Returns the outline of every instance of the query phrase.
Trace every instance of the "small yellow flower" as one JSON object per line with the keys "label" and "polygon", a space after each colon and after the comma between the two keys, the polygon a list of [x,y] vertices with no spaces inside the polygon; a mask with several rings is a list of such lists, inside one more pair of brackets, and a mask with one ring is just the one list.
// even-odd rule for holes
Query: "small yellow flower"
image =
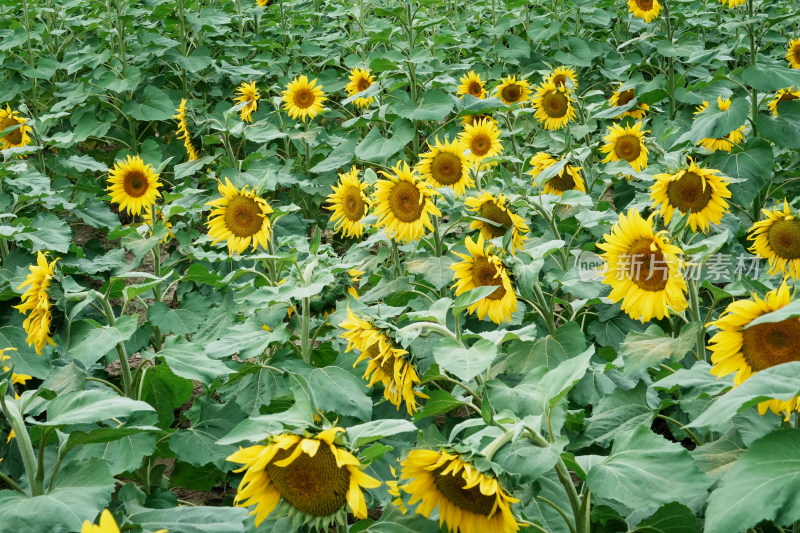
{"label": "small yellow flower", "polygon": [[800,38],[790,40],[788,47],[787,52],[785,57],[789,63],[791,67],[796,69],[800,69]]}
{"label": "small yellow flower", "polygon": [[[375,77],[371,74],[369,69],[357,68],[353,68],[350,72],[349,78],[350,82],[346,85],[345,89],[349,97],[353,96],[368,89],[375,81]],[[368,106],[373,102],[374,98],[371,96],[367,98],[360,97],[353,101],[353,103],[356,107],[363,108]]]}
{"label": "small yellow flower", "polygon": [[460,78],[460,84],[457,91],[457,95],[461,98],[468,94],[470,94],[477,98],[484,99],[487,94],[485,87],[485,83],[479,75],[472,70]]}
{"label": "small yellow flower", "polygon": [[260,93],[256,86],[255,82],[245,83],[247,82],[243,82],[237,89],[235,94],[240,95],[234,100],[239,103],[246,103],[240,112],[241,119],[246,122],[252,122],[252,114],[256,111],[258,106],[257,102],[260,97]]}
{"label": "small yellow flower", "polygon": [[304,123],[307,117],[312,119],[323,110],[323,103],[327,98],[322,90],[322,86],[317,84],[317,79],[313,79],[310,83],[306,75],[301,75],[290,82],[282,94],[284,104],[283,109],[287,111],[290,118],[294,119],[301,118]]}
{"label": "small yellow flower", "polygon": [[523,104],[530,99],[529,81],[523,79],[517,80],[515,76],[510,76],[506,78],[501,78],[501,83],[495,90],[495,96],[508,106],[516,103]]}
{"label": "small yellow flower", "polygon": [[642,123],[638,121],[635,125],[623,127],[617,124],[608,127],[610,133],[603,139],[607,142],[600,150],[608,155],[603,159],[603,163],[623,160],[627,161],[637,173],[647,168],[648,150],[644,143],[644,135],[648,131],[642,131]]}
{"label": "small yellow flower", "polygon": [[34,346],[39,356],[46,343],[56,346],[49,334],[52,320],[51,309],[48,292],[54,273],[54,267],[59,258],[57,258],[48,264],[45,254],[39,251],[37,255],[37,264],[29,266],[30,272],[25,281],[17,289],[27,288],[21,298],[23,303],[15,307],[24,315],[30,314],[23,323],[23,327],[28,335],[26,341],[29,345]]}

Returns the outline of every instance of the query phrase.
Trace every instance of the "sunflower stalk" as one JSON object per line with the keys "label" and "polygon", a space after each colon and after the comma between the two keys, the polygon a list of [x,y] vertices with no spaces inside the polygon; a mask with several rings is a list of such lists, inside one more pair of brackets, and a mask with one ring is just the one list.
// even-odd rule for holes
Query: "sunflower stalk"
{"label": "sunflower stalk", "polygon": [[6,403],[4,394],[0,396],[0,406],[5,416],[15,433],[17,442],[31,489],[31,496],[38,496],[43,494],[43,486],[37,484],[36,476],[37,468],[37,464],[34,452],[28,431],[23,421],[22,415],[14,402]]}
{"label": "sunflower stalk", "polygon": [[[753,0],[747,0],[748,16],[750,21],[747,25],[747,29],[750,43],[750,66],[756,66],[757,62],[757,49],[755,23],[752,22],[754,15],[754,4]],[[754,136],[758,136],[757,123],[758,111],[759,107],[757,90],[754,87],[750,89],[751,103],[751,115],[752,131]]]}
{"label": "sunflower stalk", "polygon": [[697,334],[697,343],[695,355],[696,360],[703,361],[706,359],[705,344],[705,323],[701,321],[699,302],[699,283],[694,280],[689,280],[688,284],[690,301],[690,311],[693,321],[698,322],[701,326]]}
{"label": "sunflower stalk", "polygon": [[[120,342],[116,346],[120,363],[123,382],[123,388],[125,395],[129,398],[134,398],[133,381],[127,354],[124,344]],[[113,328],[116,322],[116,317],[108,300],[108,296],[106,293],[100,300],[102,304],[104,314],[109,326]]]}
{"label": "sunflower stalk", "polygon": [[[670,120],[674,120],[676,115],[675,90],[675,77],[674,58],[668,56],[667,89],[669,100],[669,106]],[[663,0],[664,12],[665,30],[670,46],[673,42],[674,28],[672,27],[669,6],[669,0]]]}
{"label": "sunflower stalk", "polygon": [[491,460],[495,453],[505,445],[511,441],[515,433],[515,429],[507,429],[490,443],[480,452],[487,460]]}

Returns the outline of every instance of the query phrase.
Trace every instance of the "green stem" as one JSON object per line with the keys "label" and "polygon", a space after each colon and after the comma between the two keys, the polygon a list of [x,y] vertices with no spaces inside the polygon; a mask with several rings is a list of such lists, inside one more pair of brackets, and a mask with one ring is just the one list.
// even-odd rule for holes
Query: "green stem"
{"label": "green stem", "polygon": [[[758,93],[755,88],[751,88],[750,92],[751,100],[751,118],[753,133],[754,136],[758,136],[757,123],[759,103],[758,102]],[[750,44],[750,65],[754,67],[757,63],[757,50],[755,34],[755,24],[751,22],[747,25]],[[751,21],[753,17],[754,11],[753,0],[748,0],[747,4],[748,8],[748,14]]]}
{"label": "green stem", "polygon": [[433,222],[434,244],[435,247],[434,254],[437,258],[442,256],[442,249],[443,245],[442,238],[440,235],[439,224],[440,219],[436,216]]}
{"label": "green stem", "polygon": [[697,347],[695,356],[697,360],[706,360],[705,341],[705,324],[701,320],[699,304],[699,286],[698,281],[690,280],[687,285],[688,285],[690,301],[690,312],[693,320],[700,324],[700,329],[698,330],[696,343]]}
{"label": "green stem", "polygon": [[452,333],[449,329],[435,322],[422,321],[420,322],[416,322],[404,327],[397,331],[397,335],[401,336],[414,330],[423,330],[423,329],[437,333],[445,337],[456,339],[456,335]]}
{"label": "green stem", "polygon": [[38,496],[43,494],[43,487],[37,486],[36,479],[37,466],[34,452],[28,431],[23,422],[22,416],[15,403],[6,404],[4,396],[0,396],[0,406],[13,429],[15,433],[17,442],[32,492],[31,496]]}
{"label": "green stem", "polygon": [[26,496],[28,496],[20,486],[10,478],[1,472],[0,473],[0,480],[9,487],[18,492]]}
{"label": "green stem", "polygon": [[89,381],[93,381],[101,383],[111,388],[115,391],[122,396],[126,396],[124,392],[116,386],[110,382],[106,380],[89,376],[85,376],[85,380]]}
{"label": "green stem", "polygon": [[694,432],[682,424],[678,421],[672,418],[665,415],[659,413],[656,417],[671,422],[677,426],[682,430],[687,433],[692,440],[699,446],[703,444],[703,443]]}
{"label": "green stem", "polygon": [[304,297],[302,300],[301,323],[301,354],[302,358],[306,363],[310,364],[311,356],[311,348],[309,340],[310,310],[310,297]]}
{"label": "green stem", "polygon": [[559,506],[550,500],[541,496],[537,496],[537,499],[545,503],[555,509],[565,522],[567,525],[571,533],[576,533],[576,530],[572,520],[570,520],[568,516],[564,510]]}
{"label": "green stem", "polygon": [[399,277],[401,275],[401,271],[399,253],[399,248],[397,242],[392,238],[392,254],[394,265],[395,277]]}
{"label": "green stem", "polygon": [[513,429],[509,429],[496,438],[490,443],[480,452],[486,459],[491,460],[494,454],[507,443],[511,441],[515,433]]}
{"label": "green stem", "polygon": [[549,305],[539,284],[534,282],[534,293],[538,301],[540,308],[542,317],[546,322],[550,335],[555,335],[556,329],[552,310]]}
{"label": "green stem", "polygon": [[[133,399],[132,377],[127,354],[124,346],[120,341],[116,346],[121,367],[121,371],[123,380],[123,388],[126,396]],[[113,327],[116,322],[116,318],[106,296],[100,298],[103,308],[104,314],[109,326]]]}
{"label": "green stem", "polygon": [[[674,120],[676,115],[675,92],[675,78],[674,59],[669,56],[668,61],[667,86],[667,90],[669,98],[670,119]],[[664,8],[664,14],[665,28],[670,45],[673,43],[673,29],[671,25],[669,6],[669,0],[664,0],[663,4]]]}

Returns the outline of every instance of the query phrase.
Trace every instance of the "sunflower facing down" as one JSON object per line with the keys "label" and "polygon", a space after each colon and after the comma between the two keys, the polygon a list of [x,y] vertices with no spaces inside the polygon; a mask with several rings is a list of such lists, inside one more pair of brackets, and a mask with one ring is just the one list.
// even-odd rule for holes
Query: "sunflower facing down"
{"label": "sunflower facing down", "polygon": [[485,83],[479,75],[472,70],[460,78],[460,84],[457,91],[457,95],[462,99],[467,93],[477,98],[484,99],[487,94],[485,87]]}
{"label": "sunflower facing down", "polygon": [[[635,98],[635,89],[622,90],[624,83],[620,83],[619,87],[614,92],[610,98],[609,103],[611,107],[619,107],[627,105],[632,100]],[[643,103],[639,103],[637,108],[627,109],[615,118],[631,117],[637,120],[644,118],[648,110],[650,109],[648,105]]]}
{"label": "sunflower facing down", "polygon": [[800,99],[800,90],[795,90],[791,86],[790,88],[782,89],[777,92],[775,96],[768,104],[768,108],[774,116],[779,116],[778,109],[778,105],[783,102],[796,100]]}
{"label": "sunflower facing down", "polygon": [[375,185],[375,190],[373,194],[374,213],[379,217],[375,225],[378,228],[383,228],[387,236],[403,243],[419,239],[423,234],[426,228],[433,232],[433,223],[438,223],[430,218],[434,216],[441,216],[441,211],[433,204],[433,197],[439,194],[425,182],[421,180],[405,162],[399,161],[397,165],[392,168],[394,175],[381,171],[379,172],[387,179],[380,179]]}
{"label": "sunflower facing down", "polygon": [[701,168],[691,161],[689,168],[681,170],[674,174],[658,174],[654,176],[655,182],[650,188],[651,192],[650,199],[654,203],[653,210],[660,206],[660,214],[667,225],[671,222],[675,209],[682,215],[689,213],[688,223],[695,233],[699,227],[703,233],[708,231],[711,224],[719,224],[724,213],[728,211],[728,203],[724,200],[732,196],[728,189],[729,179],[718,175],[718,170]]}
{"label": "sunflower facing down", "polygon": [[[704,138],[697,142],[697,145],[701,145],[707,150],[713,152],[720,151],[730,152],[734,145],[740,143],[744,140],[744,135],[745,125],[743,125],[720,138]],[[723,99],[719,96],[717,102],[719,110],[725,111],[731,106],[731,99]],[[696,115],[701,113],[707,109],[710,104],[705,100],[702,105],[697,107],[694,113]]]}
{"label": "sunflower facing down", "polygon": [[317,84],[317,79],[313,79],[310,83],[306,75],[302,75],[292,80],[282,94],[284,104],[283,108],[288,112],[290,118],[294,119],[301,118],[304,123],[307,118],[312,119],[323,110],[323,103],[327,98],[322,90],[322,86]]}
{"label": "sunflower facing down", "polygon": [[618,223],[614,225],[610,234],[604,235],[605,242],[596,245],[605,252],[602,257],[608,264],[603,282],[612,287],[609,299],[614,303],[622,301],[621,308],[632,318],[645,322],[655,318],[662,318],[668,315],[670,309],[679,313],[688,307],[686,298],[687,284],[680,271],[682,266],[679,258],[684,253],[679,247],[669,244],[663,232],[655,233],[652,224],[655,213],[645,221],[636,209],[632,209],[626,214],[620,214]]}
{"label": "sunflower facing down", "polygon": [[486,119],[477,121],[469,125],[465,125],[464,129],[459,135],[459,140],[465,150],[469,150],[469,159],[473,165],[479,165],[483,159],[500,155],[503,151],[503,147],[500,141],[500,131],[493,119]]}
{"label": "sunflower facing down", "polygon": [[111,201],[119,204],[120,212],[125,210],[130,214],[140,216],[145,206],[154,204],[161,195],[158,189],[162,186],[159,180],[159,175],[150,164],[145,165],[140,156],[128,156],[125,160],[115,162],[114,168],[109,170],[109,175],[107,191],[111,193]]}
{"label": "sunflower facing down", "polygon": [[[559,174],[549,179],[544,185],[542,192],[545,194],[551,194],[562,196],[565,191],[572,190],[576,190],[585,193],[586,191],[584,182],[579,172],[582,168],[566,164]],[[534,181],[535,186],[535,179],[541,172],[557,163],[557,160],[544,152],[540,152],[531,158],[530,163],[533,167],[528,173]]]}
{"label": "sunflower facing down", "polygon": [[648,24],[658,16],[662,8],[658,0],[628,0],[629,11],[636,17],[643,19]]}
{"label": "sunflower facing down", "polygon": [[218,190],[222,194],[222,198],[207,202],[212,208],[206,223],[209,229],[208,234],[212,239],[212,245],[226,239],[229,255],[243,253],[251,243],[254,251],[260,244],[263,249],[267,249],[268,242],[271,236],[271,225],[269,216],[273,211],[265,200],[256,195],[255,190],[248,190],[248,186],[244,186],[241,190],[237,190],[227,177],[224,184],[219,180]]}
{"label": "sunflower facing down", "polygon": [[[11,380],[13,384],[25,385],[28,380],[32,379],[32,376],[21,374],[12,373]],[[6,351],[16,351],[16,348],[5,348],[0,350],[0,364],[11,358],[5,354]],[[5,373],[10,369],[4,364],[0,366]],[[10,441],[11,436],[9,436]]]}
{"label": "sunflower facing down", "polygon": [[775,276],[778,272],[800,281],[800,220],[792,213],[786,200],[784,200],[783,211],[778,208],[774,210],[761,210],[767,219],[755,223],[749,230],[748,240],[755,241],[750,251],[759,256],[768,260],[770,267],[769,274]]}
{"label": "sunflower facing down", "polygon": [[360,238],[365,226],[362,221],[369,210],[370,202],[363,191],[370,185],[366,183],[361,183],[358,178],[358,170],[354,165],[349,173],[340,173],[338,185],[332,185],[333,193],[327,196],[329,210],[332,210],[331,221],[335,223],[333,231],[340,232],[345,237],[353,237]]}
{"label": "sunflower facing down", "polygon": [[[369,70],[357,67],[350,70],[349,83],[344,87],[349,97],[353,96],[368,89],[376,80]],[[374,101],[374,97],[371,96],[367,98],[359,97],[352,102],[357,108],[364,108],[368,106]]]}
{"label": "sunflower facing down", "polygon": [[523,219],[512,211],[508,205],[508,201],[501,193],[496,196],[484,191],[480,196],[467,198],[464,203],[465,208],[481,218],[492,222],[494,224],[480,220],[472,220],[469,230],[479,229],[482,238],[489,240],[504,236],[508,230],[512,229],[511,250],[514,254],[516,249],[522,250],[527,236],[523,235],[530,230]]}
{"label": "sunflower facing down", "polygon": [[332,523],[347,523],[347,507],[357,519],[367,518],[367,508],[362,488],[376,488],[382,483],[362,472],[359,460],[344,447],[335,443],[338,433],[346,432],[344,428],[332,427],[308,438],[290,432],[269,436],[266,445],[257,445],[242,449],[227,457],[228,461],[245,465],[234,472],[246,472],[238,488],[234,502],[236,506],[245,507],[255,504],[255,509],[250,514],[255,514],[256,528],[268,516],[277,510],[277,515],[292,518],[295,525],[307,525],[326,531]]}
{"label": "sunflower facing down", "polygon": [[400,485],[403,491],[411,495],[410,506],[420,502],[414,512],[427,517],[438,507],[439,526],[445,525],[450,532],[457,533],[516,533],[520,526],[516,521],[511,510],[511,504],[520,502],[504,490],[497,479],[479,471],[476,467],[456,454],[449,453],[443,449],[439,452],[431,450],[414,449],[402,463],[401,480],[411,480]]}
{"label": "sunflower facing down", "polygon": [[536,110],[534,116],[547,130],[556,130],[565,127],[570,121],[574,121],[576,117],[575,110],[570,92],[565,85],[557,85],[551,81],[544,81],[537,89],[537,93],[533,100],[533,105]]}
{"label": "sunflower facing down", "polygon": [[451,142],[447,140],[442,145],[437,136],[434,146],[428,144],[429,152],[421,155],[417,168],[422,178],[434,187],[452,187],[456,197],[463,196],[467,188],[475,187],[475,183],[469,172],[470,163],[464,155],[464,146],[458,141]]}
{"label": "sunflower facing down", "polygon": [[791,67],[796,69],[800,69],[800,38],[790,40],[785,57],[789,63]]}
{"label": "sunflower facing down", "polygon": [[29,134],[33,129],[27,125],[27,119],[23,118],[18,111],[12,111],[8,103],[5,110],[0,106],[0,132],[12,127],[19,125],[19,127],[0,137],[0,149],[20,148],[28,145],[31,141]]}
{"label": "sunflower facing down", "polygon": [[530,84],[528,81],[523,79],[517,80],[515,76],[510,76],[505,78],[501,78],[501,83],[495,88],[495,96],[508,106],[516,103],[523,104],[529,100],[531,92],[529,88]]}
{"label": "sunflower facing down", "polygon": [[184,146],[187,152],[189,160],[197,160],[199,155],[192,142],[188,127],[186,109],[186,99],[182,99],[176,114],[172,117],[178,121],[178,128],[177,126],[178,133],[177,137],[183,140]]}
{"label": "sunflower facing down", "polygon": [[465,126],[468,125],[473,125],[483,120],[487,120],[486,121],[496,125],[497,121],[489,114],[480,114],[471,114],[462,116],[460,120],[461,124]]}
{"label": "sunflower facing down", "polygon": [[545,82],[552,83],[557,86],[562,86],[572,91],[577,91],[578,87],[578,81],[576,71],[570,67],[559,66],[552,71],[549,75],[545,77]]}
{"label": "sunflower facing down", "polygon": [[240,111],[241,119],[246,122],[252,122],[252,114],[256,111],[258,106],[257,102],[260,98],[260,93],[256,86],[255,82],[245,83],[247,82],[242,82],[242,84],[237,88],[236,93],[238,97],[234,99],[237,103],[245,103],[244,107]]}
{"label": "sunflower facing down", "polygon": [[[720,329],[710,340],[708,347],[712,353],[711,360],[713,364],[710,374],[721,377],[734,372],[734,387],[739,386],[757,372],[782,363],[800,360],[800,318],[790,318],[777,322],[770,322],[746,327],[759,316],[781,309],[790,303],[790,291],[785,280],[778,289],[768,292],[762,301],[756,294],[749,300],[740,300],[730,303],[719,319],[709,324]],[[800,411],[800,396],[784,401],[774,399],[758,403],[759,413],[763,415],[768,409],[777,414],[784,413],[787,421],[793,411]]]}
{"label": "sunflower facing down", "polygon": [[26,341],[30,346],[34,346],[39,356],[46,343],[56,346],[50,335],[52,318],[48,290],[54,275],[54,268],[58,258],[49,263],[44,253],[40,250],[37,255],[37,264],[29,267],[30,272],[24,282],[18,286],[17,290],[27,287],[21,298],[22,303],[14,307],[26,316],[30,312],[23,324],[23,328],[28,335]]}
{"label": "sunflower facing down", "polygon": [[642,123],[638,122],[632,126],[627,126],[623,127],[617,124],[608,126],[609,134],[603,138],[607,142],[600,150],[608,155],[603,159],[603,163],[623,160],[627,161],[637,173],[647,168],[648,150],[644,143],[644,136],[649,130],[642,131]]}

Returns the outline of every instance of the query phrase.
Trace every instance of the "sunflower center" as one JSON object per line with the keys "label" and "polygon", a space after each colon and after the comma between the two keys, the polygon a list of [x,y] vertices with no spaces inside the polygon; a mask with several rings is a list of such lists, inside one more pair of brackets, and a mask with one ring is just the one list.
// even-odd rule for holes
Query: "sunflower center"
{"label": "sunflower center", "polygon": [[543,106],[542,106],[545,113],[552,118],[561,118],[567,114],[569,103],[568,97],[559,91],[550,91],[542,97]]}
{"label": "sunflower center", "polygon": [[777,220],[770,225],[768,232],[768,239],[770,247],[778,257],[785,259],[800,259],[800,221],[794,220]]}
{"label": "sunflower center", "polygon": [[[10,143],[16,145],[21,144],[22,140],[22,129],[21,127],[7,134],[5,137]],[[16,125],[20,123],[9,116],[0,122],[0,131],[2,131]]]}
{"label": "sunflower center", "polygon": [[344,190],[342,196],[341,209],[344,215],[348,220],[355,221],[359,221],[364,216],[365,212],[366,203],[363,201],[360,188],[355,186],[351,186]]}
{"label": "sunflower center", "polygon": [[453,154],[445,152],[439,152],[433,159],[431,163],[431,174],[438,183],[446,185],[451,185],[458,182],[462,176],[462,165],[461,158]]}
{"label": "sunflower center", "polygon": [[745,359],[753,370],[758,371],[783,363],[793,361],[800,361],[800,352],[797,348],[800,344],[800,320],[796,318],[790,318],[780,322],[759,324],[743,330],[743,344],[742,351]]}
{"label": "sunflower center", "polygon": [[409,223],[418,221],[421,217],[425,203],[425,199],[421,197],[421,193],[415,185],[409,182],[403,181],[399,181],[392,189],[389,195],[389,204],[394,216],[402,222]]}
{"label": "sunflower center", "polygon": [[501,92],[503,99],[509,102],[515,102],[521,98],[522,94],[522,87],[516,84],[512,84],[505,87]]}
{"label": "sunflower center", "polygon": [[314,94],[308,89],[300,89],[295,93],[294,98],[294,102],[297,107],[304,109],[310,107],[314,104],[315,98]]}
{"label": "sunflower center", "polygon": [[253,199],[243,196],[235,196],[229,201],[225,211],[225,224],[229,231],[238,237],[249,237],[255,234],[262,230],[264,216],[259,206]]}
{"label": "sunflower center", "polygon": [[667,285],[669,273],[668,266],[660,249],[654,251],[650,250],[652,239],[640,239],[631,246],[627,258],[628,262],[626,275],[641,289],[652,292],[662,291]]}
{"label": "sunflower center", "polygon": [[635,161],[639,156],[641,152],[641,146],[638,136],[627,134],[618,139],[615,145],[614,150],[618,157],[629,162]]}
{"label": "sunflower center", "polygon": [[145,195],[148,189],[149,183],[147,177],[141,172],[137,170],[129,170],[125,175],[123,181],[123,187],[127,195],[134,198],[139,198]]}
{"label": "sunflower center", "polygon": [[623,106],[627,104],[634,98],[635,94],[634,89],[628,89],[630,90],[623,91],[619,93],[617,101],[618,101],[618,106]]}
{"label": "sunflower center", "polygon": [[481,133],[473,136],[470,142],[470,149],[473,155],[480,157],[484,156],[490,151],[492,144],[491,139],[485,134]]}
{"label": "sunflower center", "polygon": [[566,75],[562,74],[556,74],[552,79],[553,83],[557,86],[565,86],[567,78]]}
{"label": "sunflower center", "polygon": [[358,92],[361,92],[367,89],[371,86],[371,82],[367,79],[365,78],[360,78],[357,85]]}
{"label": "sunflower center", "polygon": [[670,204],[684,214],[690,211],[696,213],[702,211],[710,201],[712,194],[711,186],[704,181],[700,176],[693,172],[686,172],[679,180],[670,182],[667,189],[667,193]]}
{"label": "sunflower center", "polygon": [[796,100],[799,98],[790,92],[788,92],[781,95],[778,101],[778,103],[788,101]]}
{"label": "sunflower center", "polygon": [[493,222],[499,225],[493,225],[485,224],[484,227],[490,234],[492,238],[503,236],[513,223],[509,214],[498,206],[493,202],[485,202],[480,209],[480,216]]}
{"label": "sunflower center", "polygon": [[547,183],[553,188],[559,191],[563,191],[572,190],[575,186],[575,182],[573,177],[571,173],[569,173],[566,167],[559,175],[550,179]]}
{"label": "sunflower center", "polygon": [[473,282],[476,287],[483,286],[497,286],[498,288],[492,293],[485,298],[492,300],[497,300],[502,298],[506,294],[506,290],[502,285],[502,280],[498,273],[497,266],[484,257],[477,257],[475,261],[472,271]]}
{"label": "sunflower center", "polygon": [[350,474],[346,467],[338,467],[334,456],[327,443],[321,442],[316,454],[312,457],[303,452],[286,467],[277,467],[273,463],[285,459],[291,454],[292,450],[280,450],[265,468],[270,480],[282,497],[298,510],[313,516],[327,516],[338,512],[346,502],[346,497],[350,482]]}
{"label": "sunflower center", "polygon": [[480,97],[483,89],[481,84],[480,83],[476,81],[472,81],[469,85],[468,90],[469,94],[470,94],[476,97]]}
{"label": "sunflower center", "polygon": [[652,0],[636,0],[636,3],[641,10],[650,11],[653,7],[654,1]]}
{"label": "sunflower center", "polygon": [[491,515],[494,508],[495,501],[495,497],[482,494],[478,486],[467,489],[463,488],[467,483],[460,473],[455,475],[449,474],[443,475],[442,472],[447,465],[443,465],[432,472],[433,477],[437,488],[442,495],[452,503],[458,507],[467,511],[487,516]]}
{"label": "sunflower center", "polygon": [[794,48],[793,53],[795,61],[795,62],[800,63],[800,45],[796,45]]}

